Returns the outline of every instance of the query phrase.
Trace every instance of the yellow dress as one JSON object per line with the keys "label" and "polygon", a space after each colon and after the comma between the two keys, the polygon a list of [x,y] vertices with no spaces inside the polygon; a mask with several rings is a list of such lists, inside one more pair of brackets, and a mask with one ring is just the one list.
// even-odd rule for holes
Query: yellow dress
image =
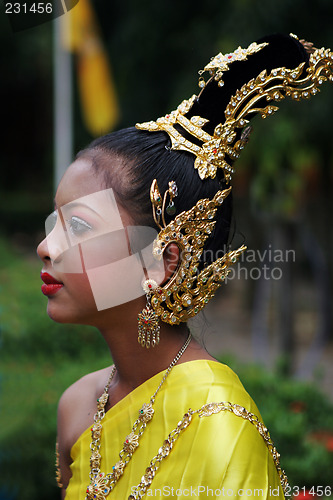
{"label": "yellow dress", "polygon": [[[284,498],[276,466],[266,443],[253,423],[230,411],[219,411],[215,413],[200,418],[198,413],[193,414],[190,425],[180,434],[169,455],[162,460],[150,487],[145,491],[145,498],[162,498],[183,499],[187,497],[204,499],[233,497],[238,498]],[[214,361],[198,360],[174,366],[156,397],[153,418],[148,424],[130,461],[125,468],[124,473],[107,498],[121,500],[127,499],[139,483],[153,457],[157,455],[163,442],[189,409],[196,410],[209,403],[228,402],[240,405],[261,419],[257,407],[245,390],[235,373],[227,366]],[[119,459],[118,455],[143,403],[148,403],[165,373],[161,372],[138,387],[108,411],[102,421],[101,456],[101,472],[112,473],[112,467]],[[87,428],[72,447],[72,475],[66,493],[66,500],[84,500],[89,482],[91,430]]]}

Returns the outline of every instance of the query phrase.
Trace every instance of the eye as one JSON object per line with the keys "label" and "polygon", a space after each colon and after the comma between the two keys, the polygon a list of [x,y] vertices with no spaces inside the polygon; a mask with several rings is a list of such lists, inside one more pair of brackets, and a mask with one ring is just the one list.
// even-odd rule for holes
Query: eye
{"label": "eye", "polygon": [[76,216],[72,216],[70,220],[65,221],[68,223],[71,234],[75,236],[81,235],[91,230],[92,230],[92,226],[84,220]]}

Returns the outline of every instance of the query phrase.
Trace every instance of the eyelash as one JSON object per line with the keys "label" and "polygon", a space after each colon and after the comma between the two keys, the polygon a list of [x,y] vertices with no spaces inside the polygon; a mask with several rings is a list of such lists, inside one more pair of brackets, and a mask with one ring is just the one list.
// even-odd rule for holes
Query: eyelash
{"label": "eyelash", "polygon": [[71,219],[66,220],[67,224],[68,223],[71,234],[75,236],[84,234],[86,232],[92,230],[92,226],[82,219],[76,216],[72,216]]}

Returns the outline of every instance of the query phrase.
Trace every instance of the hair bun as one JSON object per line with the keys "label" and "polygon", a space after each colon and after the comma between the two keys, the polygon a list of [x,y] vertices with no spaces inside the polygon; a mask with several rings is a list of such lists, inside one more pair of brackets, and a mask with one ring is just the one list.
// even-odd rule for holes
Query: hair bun
{"label": "hair bun", "polygon": [[225,110],[232,97],[241,87],[252,79],[257,77],[263,70],[267,70],[268,73],[275,68],[284,67],[289,69],[293,69],[303,62],[307,63],[309,59],[309,55],[303,44],[296,39],[294,35],[273,34],[257,40],[257,44],[267,43],[267,45],[255,53],[248,55],[247,60],[231,62],[229,69],[223,75],[224,86],[220,87],[214,77],[211,77],[195,102],[187,116],[189,117],[198,115],[210,121],[203,127],[208,133],[213,134],[215,126],[225,121]]}
{"label": "hair bun", "polygon": [[323,82],[333,80],[333,52],[324,48],[314,51],[309,58],[310,44],[300,43],[294,35],[271,35],[251,44],[245,49],[239,47],[232,54],[219,54],[212,59],[199,74],[209,71],[210,75],[207,83],[200,77],[199,86],[203,89],[198,97],[194,95],[180,104],[176,110],[154,121],[136,125],[140,130],[159,131],[166,131],[172,141],[171,149],[187,151],[195,155],[194,166],[202,180],[216,177],[229,183],[234,172],[233,164],[239,157],[247,141],[243,141],[242,134],[252,117],[258,114],[265,118],[275,113],[280,108],[274,104],[279,103],[286,97],[298,101],[309,98],[318,93]]}

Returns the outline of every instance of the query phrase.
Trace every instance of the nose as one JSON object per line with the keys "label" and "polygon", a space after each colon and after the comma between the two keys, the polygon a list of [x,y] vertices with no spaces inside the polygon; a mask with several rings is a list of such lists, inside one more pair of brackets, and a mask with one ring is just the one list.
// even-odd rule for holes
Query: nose
{"label": "nose", "polygon": [[55,234],[51,233],[41,241],[37,248],[37,253],[40,258],[43,262],[51,261],[51,265],[58,264],[62,261],[64,252],[68,249],[67,241],[63,241],[66,238],[61,238],[62,242],[61,240],[56,239]]}
{"label": "nose", "polygon": [[40,259],[44,262],[50,261],[50,257],[49,255],[47,242],[47,238],[45,237],[39,244],[37,247],[37,253]]}
{"label": "nose", "polygon": [[63,257],[63,255],[69,247],[64,229],[59,217],[53,227],[49,225],[48,218],[46,221],[46,232],[47,236],[41,241],[37,248],[37,253],[40,258],[43,262],[51,261],[52,265],[56,263],[60,263]]}

